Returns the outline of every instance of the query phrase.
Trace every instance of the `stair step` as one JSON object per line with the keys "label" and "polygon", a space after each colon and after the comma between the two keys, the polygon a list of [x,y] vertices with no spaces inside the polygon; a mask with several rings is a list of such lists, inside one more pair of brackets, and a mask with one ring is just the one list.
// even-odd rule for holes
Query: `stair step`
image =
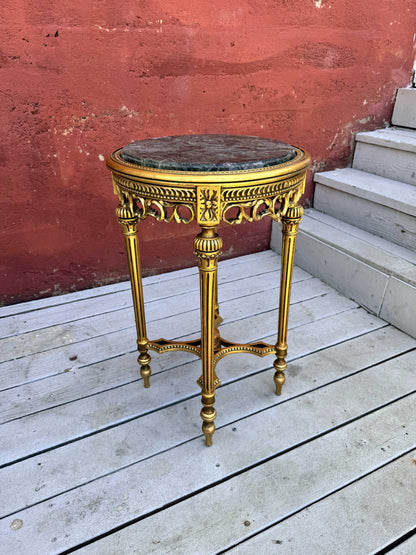
{"label": "stair step", "polygon": [[315,188],[314,207],[320,211],[324,212],[360,228],[388,239],[406,248],[416,249],[416,186],[396,181],[351,168],[346,168],[315,174],[316,187]]}
{"label": "stair step", "polygon": [[397,95],[392,117],[392,124],[399,126],[412,128],[416,128],[416,88],[408,88],[406,89],[399,89]]}
{"label": "stair step", "polygon": [[416,130],[399,127],[390,127],[392,128],[381,129],[370,132],[361,132],[356,135],[356,147],[353,162],[353,168],[385,177],[395,180],[416,185]]}
{"label": "stair step", "polygon": [[352,168],[345,168],[331,171],[316,173],[314,177],[315,181],[321,184],[370,201],[376,203],[385,205],[392,209],[414,216],[416,216],[416,188],[409,184],[387,178]]}
{"label": "stair step", "polygon": [[389,127],[380,129],[369,132],[361,132],[356,134],[356,141],[400,150],[416,152],[416,130],[400,127]]}
{"label": "stair step", "polygon": [[[398,247],[389,241],[351,225],[331,216],[322,213],[315,209],[307,209],[301,225],[301,230],[318,238],[324,239],[329,244],[338,247],[355,256],[358,259],[372,266],[382,272],[400,277],[416,286],[416,275],[412,277],[412,274],[406,275],[411,269],[416,270],[416,253],[411,250]],[[326,235],[321,236],[323,230]]]}
{"label": "stair step", "polygon": [[[337,289],[372,312],[416,338],[416,319],[414,309],[416,305],[416,252],[399,247],[388,241],[314,209],[306,211],[300,227],[296,248],[295,261],[299,266]],[[271,246],[274,250],[281,252],[279,226],[273,226]]]}
{"label": "stair step", "polygon": [[[416,101],[416,89],[399,89],[392,118],[393,127],[358,133],[352,168],[316,173],[315,208],[306,211],[298,234],[295,261],[299,266],[328,283],[372,312],[416,338],[416,200]],[[278,226],[274,225],[272,229],[271,247],[281,253],[281,241]]]}

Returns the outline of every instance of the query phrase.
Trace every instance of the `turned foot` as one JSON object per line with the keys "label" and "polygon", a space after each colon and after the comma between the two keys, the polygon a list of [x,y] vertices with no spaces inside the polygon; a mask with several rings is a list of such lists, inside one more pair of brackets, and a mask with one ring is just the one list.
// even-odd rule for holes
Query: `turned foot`
{"label": "turned foot", "polygon": [[205,438],[205,442],[207,446],[212,446],[212,438],[215,431],[215,426],[214,421],[217,414],[215,408],[208,409],[204,407],[201,411],[201,418],[203,419],[202,430],[204,434]]}
{"label": "turned foot", "polygon": [[151,360],[150,354],[146,353],[141,353],[138,358],[138,362],[141,366],[140,373],[144,383],[144,388],[149,388],[150,386],[150,382],[151,370],[149,364]]}
{"label": "turned foot", "polygon": [[281,395],[283,385],[285,382],[285,376],[284,372],[287,368],[287,364],[285,360],[278,358],[274,363],[274,367],[276,371],[273,378],[276,388],[276,395]]}
{"label": "turned foot", "polygon": [[276,388],[276,395],[281,395],[283,385],[285,381],[285,376],[283,372],[276,372],[273,379],[274,379],[275,384]]}

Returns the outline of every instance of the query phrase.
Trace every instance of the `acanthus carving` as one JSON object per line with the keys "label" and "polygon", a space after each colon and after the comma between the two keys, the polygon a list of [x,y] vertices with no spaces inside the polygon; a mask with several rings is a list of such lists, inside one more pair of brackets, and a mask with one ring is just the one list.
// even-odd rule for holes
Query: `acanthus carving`
{"label": "acanthus carving", "polygon": [[299,224],[301,220],[304,210],[301,205],[294,205],[290,206],[285,215],[282,219],[283,221],[283,234],[288,235],[296,236]]}
{"label": "acanthus carving", "polygon": [[194,238],[194,252],[198,257],[198,264],[200,269],[204,271],[210,271],[216,268],[218,258],[221,253],[222,244],[222,240],[217,234],[213,237],[205,237],[203,232]]}
{"label": "acanthus carving", "polygon": [[137,218],[137,207],[136,203],[135,198],[122,190],[113,182],[114,192],[117,196],[119,200],[119,204],[116,209],[116,215],[120,222],[123,221],[133,220],[134,222]]}

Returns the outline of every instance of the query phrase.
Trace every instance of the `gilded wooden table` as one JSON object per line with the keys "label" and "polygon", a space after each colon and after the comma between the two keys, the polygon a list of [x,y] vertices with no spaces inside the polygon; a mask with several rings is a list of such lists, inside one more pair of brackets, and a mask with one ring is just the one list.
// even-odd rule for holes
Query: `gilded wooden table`
{"label": "gilded wooden table", "polygon": [[[215,389],[221,384],[214,369],[219,360],[232,353],[244,352],[262,356],[276,354],[274,363],[276,394],[280,395],[285,378],[289,303],[296,236],[303,212],[299,200],[304,190],[306,171],[310,161],[309,155],[299,148],[275,140],[246,136],[212,135],[189,135],[149,139],[133,143],[112,153],[106,160],[112,174],[114,191],[120,201],[116,213],[123,232],[128,260],[137,331],[138,358],[145,387],[149,387],[151,357],[147,351],[153,350],[159,353],[175,350],[190,351],[202,359],[202,375],[198,381],[202,391],[202,428],[207,446],[211,445],[215,426]],[[222,320],[219,314],[217,290],[217,261],[221,251],[222,241],[217,232],[217,226],[222,221],[232,225],[259,220],[267,216],[282,223],[282,257],[277,341],[275,345],[260,342],[245,344],[234,344],[221,337],[218,328]],[[201,338],[194,341],[178,342],[162,339],[150,341],[147,337],[137,230],[138,222],[150,216],[160,221],[186,224],[195,219],[202,230],[194,239],[194,251],[198,258],[200,290]]]}

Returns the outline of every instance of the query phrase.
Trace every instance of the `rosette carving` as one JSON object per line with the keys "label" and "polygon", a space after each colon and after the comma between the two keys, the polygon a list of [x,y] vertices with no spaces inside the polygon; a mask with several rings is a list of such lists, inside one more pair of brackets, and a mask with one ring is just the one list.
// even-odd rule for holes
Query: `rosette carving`
{"label": "rosette carving", "polygon": [[220,186],[200,187],[197,188],[197,221],[202,225],[217,225],[221,220],[221,191]]}

